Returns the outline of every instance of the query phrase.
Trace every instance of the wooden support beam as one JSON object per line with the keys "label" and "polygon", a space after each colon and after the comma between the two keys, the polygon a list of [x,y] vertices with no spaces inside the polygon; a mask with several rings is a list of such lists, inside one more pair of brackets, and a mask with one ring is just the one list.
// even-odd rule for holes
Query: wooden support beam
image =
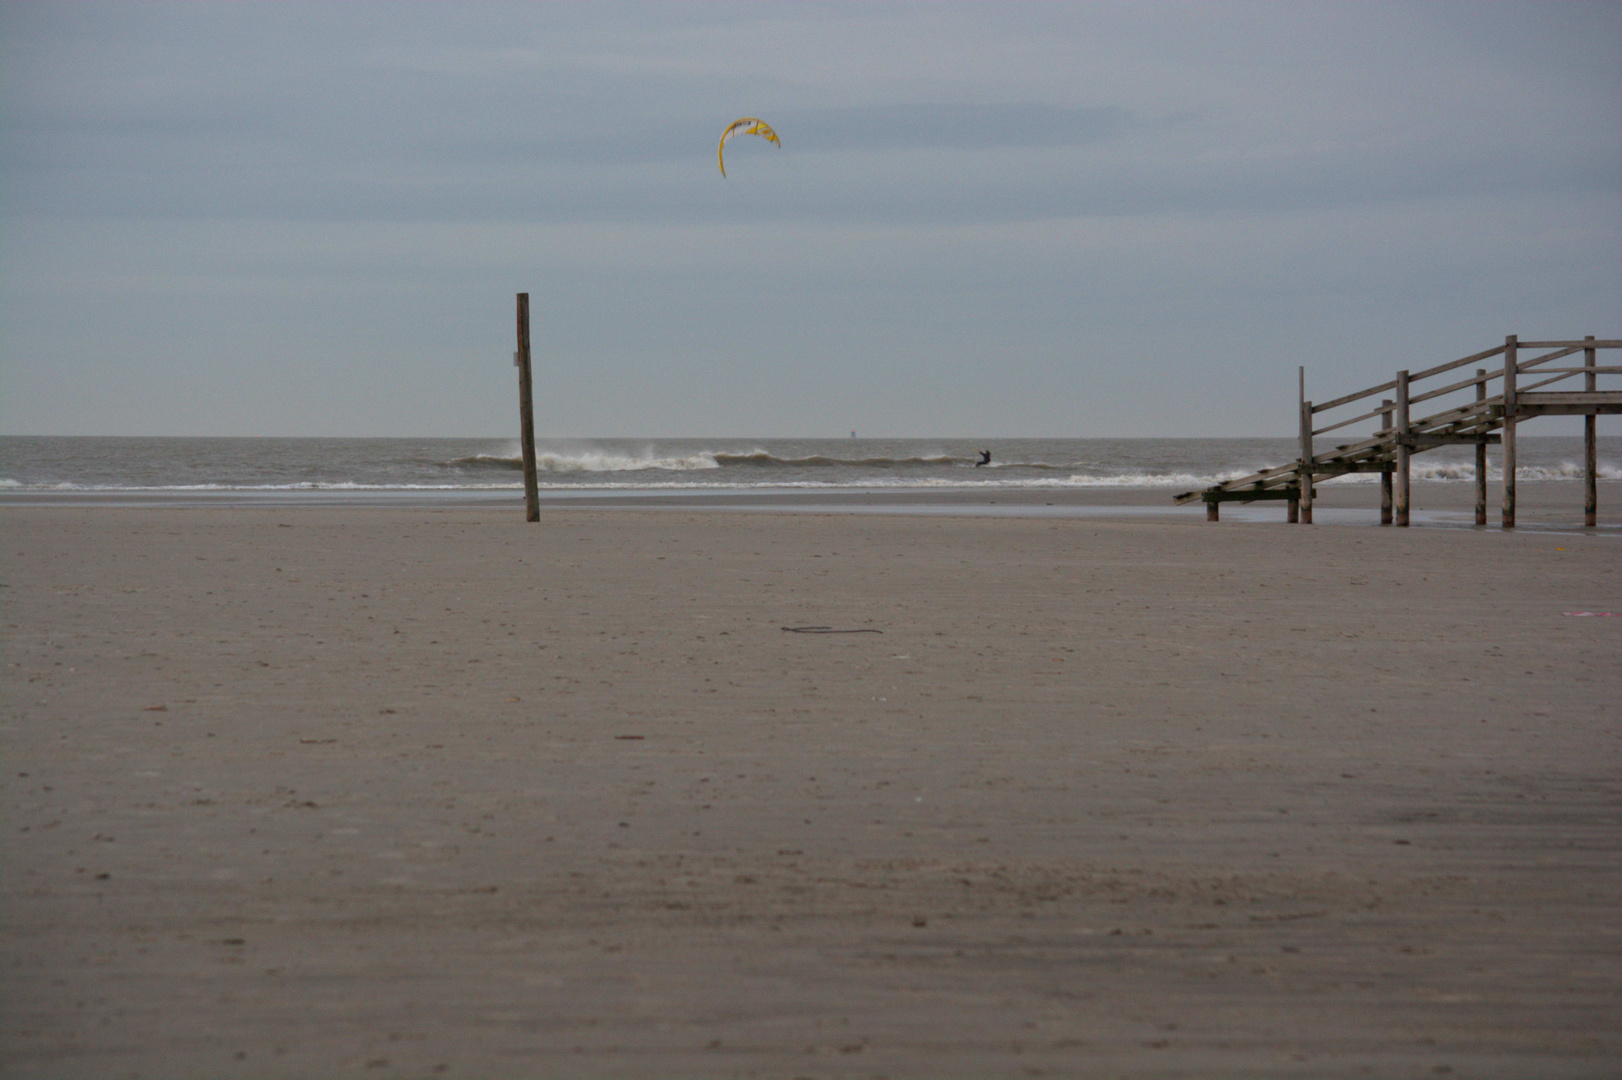
{"label": "wooden support beam", "polygon": [[1197,496],[1207,502],[1236,502],[1247,503],[1257,501],[1282,500],[1293,500],[1298,498],[1297,489],[1292,485],[1285,487],[1267,488],[1236,491],[1229,491],[1210,489],[1197,493]]}
{"label": "wooden support beam", "polygon": [[1299,409],[1298,416],[1300,435],[1300,478],[1298,482],[1299,492],[1299,524],[1312,524],[1313,500],[1312,484],[1313,470],[1312,416],[1313,412],[1311,402],[1305,398],[1304,365],[1298,369],[1299,375]]}
{"label": "wooden support beam", "polygon": [[[1538,416],[1566,416],[1617,415],[1622,414],[1622,399],[1612,402],[1578,405],[1555,403],[1528,402],[1525,397],[1517,397],[1517,416],[1523,420]],[[1542,395],[1531,395],[1537,397]]]}
{"label": "wooden support beam", "polygon": [[1219,502],[1215,500],[1210,500],[1206,502],[1207,522],[1215,522],[1219,521]]}
{"label": "wooden support beam", "polygon": [[[1586,365],[1576,367],[1558,368],[1542,367],[1538,369],[1538,374],[1542,375],[1557,374],[1622,374],[1622,366],[1610,366]],[[1522,365],[1523,372],[1531,365]],[[1585,352],[1589,350],[1581,350]]]}
{"label": "wooden support beam", "polygon": [[1518,337],[1510,334],[1505,341],[1504,354],[1502,452],[1502,510],[1501,523],[1503,528],[1514,528],[1516,523],[1516,469],[1517,465],[1516,442],[1516,387],[1518,371]]}
{"label": "wooden support beam", "polygon": [[526,517],[527,522],[539,522],[537,467],[534,438],[529,320],[529,293],[518,293],[517,298],[517,336],[520,391],[521,441]]}
{"label": "wooden support beam", "polygon": [[1523,413],[1530,408],[1570,407],[1574,413],[1580,414],[1584,408],[1622,405],[1622,391],[1535,391],[1517,393],[1517,406]]}
{"label": "wooden support beam", "polygon": [[1410,523],[1411,491],[1410,479],[1411,467],[1411,437],[1409,407],[1409,371],[1404,370],[1397,372],[1396,387],[1397,474],[1396,485],[1395,526],[1408,527]]}
{"label": "wooden support beam", "polygon": [[[1485,440],[1479,440],[1475,448],[1475,525],[1484,527],[1487,523],[1487,444]],[[1486,398],[1485,369],[1478,369],[1476,374],[1479,380],[1476,384],[1476,400],[1483,403]]]}
{"label": "wooden support beam", "polygon": [[1358,461],[1336,462],[1326,462],[1320,459],[1315,465],[1315,475],[1348,475],[1364,473],[1391,473],[1396,467],[1387,459],[1367,459]]}
{"label": "wooden support beam", "polygon": [[[1381,482],[1381,499],[1380,522],[1381,526],[1390,526],[1393,520],[1393,503],[1392,474],[1390,470],[1382,469]],[[1383,429],[1390,429],[1392,425],[1392,409],[1394,402],[1389,399],[1382,400],[1381,423]]]}
{"label": "wooden support beam", "polygon": [[[1584,421],[1585,489],[1584,520],[1585,527],[1597,527],[1597,416],[1586,415]],[[1588,344],[1584,351],[1585,366],[1588,370],[1585,376],[1585,392],[1595,394],[1597,385],[1597,350],[1594,345],[1595,337],[1589,334],[1585,339]]]}

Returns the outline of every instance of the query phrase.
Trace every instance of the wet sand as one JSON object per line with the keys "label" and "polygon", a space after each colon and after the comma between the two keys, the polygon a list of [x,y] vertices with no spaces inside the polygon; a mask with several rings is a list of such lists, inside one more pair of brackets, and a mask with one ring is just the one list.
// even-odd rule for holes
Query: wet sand
{"label": "wet sand", "polygon": [[[1206,523],[1198,505],[1167,518],[736,512],[710,507],[552,509],[534,526],[511,508],[0,507],[3,560],[4,1077],[421,1077],[1612,1076],[1622,1053],[1622,839],[1618,758],[1622,620],[1565,613],[1622,610],[1613,484],[1601,493],[1610,535],[1579,535],[1579,487],[1523,490],[1525,531]],[[1469,510],[1469,487],[1436,485],[1417,506]],[[1372,506],[1368,490],[1325,496],[1319,506]],[[881,633],[792,634],[785,625]]]}

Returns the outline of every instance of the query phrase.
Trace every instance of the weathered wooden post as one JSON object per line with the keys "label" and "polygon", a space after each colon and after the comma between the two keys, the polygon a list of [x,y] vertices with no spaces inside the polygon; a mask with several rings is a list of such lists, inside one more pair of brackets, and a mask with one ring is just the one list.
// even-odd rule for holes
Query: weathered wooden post
{"label": "weathered wooden post", "polygon": [[1411,494],[1410,469],[1412,448],[1410,429],[1409,400],[1409,371],[1403,370],[1397,373],[1396,424],[1397,463],[1395,525],[1399,527],[1408,527],[1410,523]]}
{"label": "weathered wooden post", "polygon": [[1505,338],[1503,392],[1502,451],[1503,491],[1501,524],[1503,528],[1515,528],[1516,502],[1516,383],[1518,371],[1518,336],[1510,335]]}
{"label": "weathered wooden post", "polygon": [[[1475,525],[1484,527],[1487,523],[1487,441],[1484,431],[1479,437],[1475,447]],[[1486,369],[1477,369],[1476,398],[1477,402],[1483,402],[1487,396],[1486,385]]]}
{"label": "weathered wooden post", "polygon": [[521,438],[526,518],[527,522],[539,522],[539,514],[536,453],[535,455],[529,322],[529,293],[517,293],[517,356],[519,371]]}
{"label": "weathered wooden post", "polygon": [[1313,520],[1312,513],[1313,499],[1312,480],[1313,470],[1312,411],[1311,402],[1305,399],[1305,388],[1304,365],[1298,368],[1299,394],[1300,453],[1299,504],[1299,523],[1311,524]]}
{"label": "weathered wooden post", "polygon": [[[1392,469],[1388,466],[1381,469],[1381,501],[1380,524],[1384,526],[1392,525],[1393,513]],[[1381,427],[1383,432],[1390,433],[1393,427],[1392,400],[1382,399]]]}
{"label": "weathered wooden post", "polygon": [[[1585,527],[1597,527],[1597,415],[1591,411],[1584,418],[1585,484]],[[1597,392],[1597,374],[1595,370],[1597,359],[1597,349],[1591,343],[1584,351],[1584,366],[1589,369],[1585,374],[1585,391],[1590,394]],[[1595,341],[1595,335],[1587,335],[1584,340],[1590,343]]]}

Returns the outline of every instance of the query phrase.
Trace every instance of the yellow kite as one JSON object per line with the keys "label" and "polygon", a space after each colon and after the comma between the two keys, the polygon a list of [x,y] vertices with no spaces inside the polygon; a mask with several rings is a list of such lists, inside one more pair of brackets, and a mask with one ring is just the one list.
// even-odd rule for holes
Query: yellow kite
{"label": "yellow kite", "polygon": [[718,159],[721,173],[725,178],[724,148],[730,140],[739,135],[758,135],[781,147],[780,141],[774,130],[765,122],[756,118],[746,117],[729,124],[722,134],[718,146]]}

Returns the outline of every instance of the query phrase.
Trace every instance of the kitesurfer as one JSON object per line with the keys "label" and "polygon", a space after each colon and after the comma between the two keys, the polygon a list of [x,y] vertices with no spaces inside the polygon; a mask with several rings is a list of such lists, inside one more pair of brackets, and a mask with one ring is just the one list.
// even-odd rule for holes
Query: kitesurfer
{"label": "kitesurfer", "polygon": [[982,449],[977,452],[980,454],[980,459],[975,463],[975,467],[981,467],[991,463],[991,452],[987,449]]}

